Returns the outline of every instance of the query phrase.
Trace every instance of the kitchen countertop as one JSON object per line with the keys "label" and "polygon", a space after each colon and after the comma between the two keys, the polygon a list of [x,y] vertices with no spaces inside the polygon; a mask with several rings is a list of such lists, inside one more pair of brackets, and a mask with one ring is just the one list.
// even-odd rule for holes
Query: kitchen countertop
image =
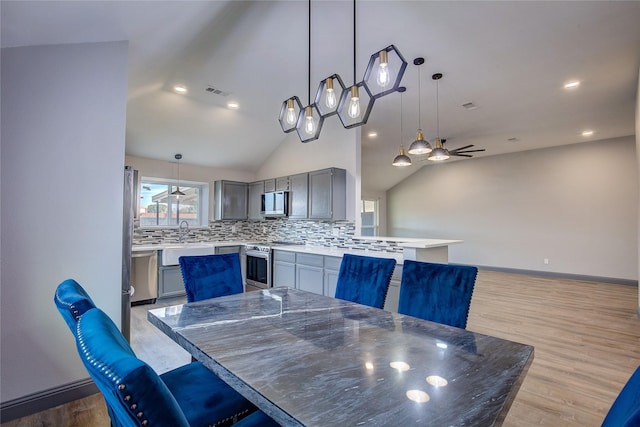
{"label": "kitchen countertop", "polygon": [[308,245],[273,245],[271,249],[293,252],[328,256],[341,257],[345,254],[352,254],[356,255],[396,259],[396,262],[401,264],[403,261],[403,252],[390,252],[380,251],[364,250],[344,248],[320,246]]}

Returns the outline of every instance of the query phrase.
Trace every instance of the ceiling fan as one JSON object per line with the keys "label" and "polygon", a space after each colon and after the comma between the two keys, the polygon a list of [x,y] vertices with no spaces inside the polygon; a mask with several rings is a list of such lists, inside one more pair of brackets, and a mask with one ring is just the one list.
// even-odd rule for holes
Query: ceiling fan
{"label": "ceiling fan", "polygon": [[[471,144],[452,150],[447,150],[449,154],[450,155],[470,158],[474,156],[468,153],[472,153],[479,152],[483,152],[486,150],[484,149],[477,149],[469,150],[469,148],[475,147],[473,146],[475,145]],[[445,139],[440,139],[443,144],[448,140]]]}

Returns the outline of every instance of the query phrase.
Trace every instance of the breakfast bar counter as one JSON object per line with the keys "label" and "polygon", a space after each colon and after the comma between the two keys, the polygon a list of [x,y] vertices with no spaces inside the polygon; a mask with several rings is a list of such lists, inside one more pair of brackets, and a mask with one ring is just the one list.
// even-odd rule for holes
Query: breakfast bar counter
{"label": "breakfast bar counter", "polygon": [[282,425],[331,426],[483,425],[488,426],[501,424],[533,359],[533,347],[316,294],[282,287],[149,310],[148,319],[210,369]]}

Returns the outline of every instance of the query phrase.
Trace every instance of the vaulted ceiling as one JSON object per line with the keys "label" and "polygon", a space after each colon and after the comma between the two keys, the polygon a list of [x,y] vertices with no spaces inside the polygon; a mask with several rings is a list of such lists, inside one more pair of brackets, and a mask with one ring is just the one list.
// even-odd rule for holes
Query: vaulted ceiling
{"label": "vaulted ceiling", "polygon": [[[436,85],[430,76],[438,71],[445,75],[439,83],[439,128],[449,150],[471,144],[487,150],[476,155],[484,156],[635,134],[635,100],[640,62],[640,2],[556,1],[552,2],[372,1],[357,1],[357,80],[361,79],[370,55],[393,43],[409,63],[402,82],[404,86],[402,131],[400,124],[400,94],[394,93],[376,101],[369,122],[362,128],[362,182],[369,189],[386,190],[428,163],[415,157],[413,166],[401,170],[390,165],[402,141],[406,148],[414,138],[419,120],[428,140],[436,137]],[[127,154],[170,161],[178,151],[187,163],[255,172],[286,137],[277,120],[282,101],[294,94],[307,104],[308,1],[3,1],[0,5],[2,47],[129,40],[129,79],[126,146]],[[312,98],[321,79],[337,72],[347,84],[353,83],[353,1],[313,1],[312,5],[311,62]],[[425,64],[420,67],[420,98],[418,91],[418,70],[412,59],[424,56]],[[562,86],[573,79],[582,82],[578,88],[569,91]],[[189,90],[181,95],[172,89],[178,83]],[[229,100],[238,101],[239,110],[226,108]],[[471,101],[477,108],[469,110],[461,106]],[[595,132],[590,137],[580,135],[587,128]],[[218,89],[224,94],[206,92],[207,87]],[[367,136],[375,130],[377,138]]]}

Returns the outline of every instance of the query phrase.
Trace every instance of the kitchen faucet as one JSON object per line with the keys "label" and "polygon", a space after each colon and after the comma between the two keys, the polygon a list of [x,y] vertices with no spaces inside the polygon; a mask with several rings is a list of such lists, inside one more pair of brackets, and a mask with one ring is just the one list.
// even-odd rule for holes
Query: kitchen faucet
{"label": "kitchen faucet", "polygon": [[[180,222],[179,227],[179,243],[182,243],[183,237],[189,234],[189,226],[187,221],[185,220],[184,220]],[[184,224],[184,229],[183,227]]]}

